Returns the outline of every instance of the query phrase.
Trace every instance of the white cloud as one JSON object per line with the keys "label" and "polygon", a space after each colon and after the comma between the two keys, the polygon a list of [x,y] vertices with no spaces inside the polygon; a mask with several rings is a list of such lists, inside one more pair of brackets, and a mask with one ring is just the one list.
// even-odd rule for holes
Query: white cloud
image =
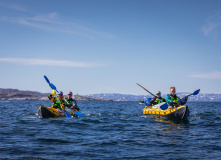
{"label": "white cloud", "polygon": [[[60,17],[58,13],[54,12],[49,13],[44,15],[41,14],[41,15],[33,13],[26,13],[26,16],[8,17],[9,16],[0,17],[0,21],[2,21],[19,24],[25,26],[35,28],[46,31],[50,31],[59,32],[71,35],[76,35],[92,39],[95,39],[99,37],[106,38],[113,38],[114,36],[108,33],[100,31],[93,29],[90,28],[92,27],[86,27],[90,25],[89,24],[85,24],[77,20],[67,20]],[[31,16],[28,14],[31,14],[35,16]]]}
{"label": "white cloud", "polygon": [[20,5],[16,4],[10,4],[4,3],[0,3],[0,7],[1,6],[14,10],[26,12],[28,10],[26,8]]}
{"label": "white cloud", "polygon": [[198,74],[194,75],[190,75],[190,77],[196,78],[211,79],[221,79],[221,72],[212,72],[212,73]]}
{"label": "white cloud", "polygon": [[16,63],[26,65],[32,65],[49,66],[54,66],[71,67],[93,67],[100,66],[103,64],[93,63],[77,62],[69,61],[65,61],[59,60],[61,61],[55,60],[38,59],[33,59],[17,58],[0,58],[0,62]]}
{"label": "white cloud", "polygon": [[[203,29],[201,29],[205,36],[213,35],[219,34],[217,33],[221,31],[219,31],[221,28],[221,14],[218,13],[212,16],[207,18],[206,23],[202,28]],[[215,34],[214,33],[215,31]]]}

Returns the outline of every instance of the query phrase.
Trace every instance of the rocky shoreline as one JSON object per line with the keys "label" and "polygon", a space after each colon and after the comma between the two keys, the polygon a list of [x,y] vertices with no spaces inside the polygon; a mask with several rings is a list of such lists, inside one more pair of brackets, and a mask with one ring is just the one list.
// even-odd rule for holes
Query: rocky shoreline
{"label": "rocky shoreline", "polygon": [[[47,96],[51,93],[44,93],[33,91],[24,91],[16,89],[4,89],[0,88],[0,100],[49,100]],[[92,97],[89,96],[75,95],[72,97],[78,101],[112,101],[108,99],[107,99]],[[66,95],[65,97],[67,97]]]}

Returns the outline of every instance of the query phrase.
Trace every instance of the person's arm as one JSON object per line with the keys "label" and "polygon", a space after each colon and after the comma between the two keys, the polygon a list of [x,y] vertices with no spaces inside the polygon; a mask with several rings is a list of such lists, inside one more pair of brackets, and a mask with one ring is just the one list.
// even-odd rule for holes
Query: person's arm
{"label": "person's arm", "polygon": [[186,96],[181,99],[181,105],[187,104],[186,103],[188,99],[189,95]]}
{"label": "person's arm", "polygon": [[53,94],[49,94],[48,96],[49,100],[54,101],[56,99],[51,95]]}
{"label": "person's arm", "polygon": [[166,102],[170,105],[174,102],[172,101],[170,96],[169,93],[166,97]]}
{"label": "person's arm", "polygon": [[73,100],[73,106],[75,110],[79,111],[80,110],[77,104],[77,100]]}
{"label": "person's arm", "polygon": [[153,104],[156,99],[156,96],[154,96],[149,102],[149,103]]}

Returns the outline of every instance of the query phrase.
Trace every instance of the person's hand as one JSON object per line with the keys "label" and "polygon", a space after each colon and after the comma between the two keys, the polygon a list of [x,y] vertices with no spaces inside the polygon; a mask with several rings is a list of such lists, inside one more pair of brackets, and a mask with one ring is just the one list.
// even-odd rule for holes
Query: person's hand
{"label": "person's hand", "polygon": [[61,107],[64,111],[65,107],[63,104],[62,105],[61,103]]}
{"label": "person's hand", "polygon": [[79,111],[79,108],[76,106],[73,108],[77,111]]}
{"label": "person's hand", "polygon": [[74,109],[74,107],[72,106],[69,108]]}

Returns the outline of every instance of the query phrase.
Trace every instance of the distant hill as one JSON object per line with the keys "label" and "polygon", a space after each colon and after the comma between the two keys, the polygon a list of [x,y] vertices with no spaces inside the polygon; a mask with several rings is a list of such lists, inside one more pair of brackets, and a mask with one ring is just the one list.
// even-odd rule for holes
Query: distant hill
{"label": "distant hill", "polygon": [[[80,95],[76,95],[72,96],[77,100],[80,101],[136,101],[145,100],[148,98],[152,98],[152,96],[148,94],[146,95],[133,95],[127,94],[109,93],[103,93],[99,94]],[[0,88],[0,100],[48,100],[48,98],[47,96],[51,93],[43,93],[35,91],[26,91],[15,89],[4,89]],[[217,102],[221,101],[221,94],[201,93],[199,93],[199,94],[195,96],[191,96],[189,99],[189,101],[217,101]],[[184,93],[177,93],[177,94],[180,98],[185,96],[191,93],[182,92]],[[166,94],[165,94],[161,96],[164,98],[166,97]]]}
{"label": "distant hill", "polygon": [[[108,99],[116,101],[135,101],[146,100],[148,98],[152,98],[152,96],[148,94],[146,95],[132,95],[126,94],[108,93],[103,93],[99,94],[95,94],[85,95],[88,96],[92,97]],[[221,94],[217,94],[203,93],[199,93],[198,95],[192,96],[189,97],[189,101],[221,101]],[[178,96],[181,98],[191,93],[182,92],[184,93],[177,93],[177,97]],[[162,97],[165,98],[166,98],[166,94],[163,94]]]}
{"label": "distant hill", "polygon": [[11,100],[16,99],[44,99],[45,96],[46,98],[49,93],[42,93],[34,91],[23,91],[16,89],[4,89],[0,88],[0,100],[9,100],[13,99]]}
{"label": "distant hill", "polygon": [[[51,93],[43,93],[35,91],[26,91],[15,89],[4,89],[0,88],[0,100],[48,100],[48,98],[47,96]],[[72,96],[77,100],[80,101],[109,101],[111,100],[99,98],[95,97],[85,96],[77,95]]]}

